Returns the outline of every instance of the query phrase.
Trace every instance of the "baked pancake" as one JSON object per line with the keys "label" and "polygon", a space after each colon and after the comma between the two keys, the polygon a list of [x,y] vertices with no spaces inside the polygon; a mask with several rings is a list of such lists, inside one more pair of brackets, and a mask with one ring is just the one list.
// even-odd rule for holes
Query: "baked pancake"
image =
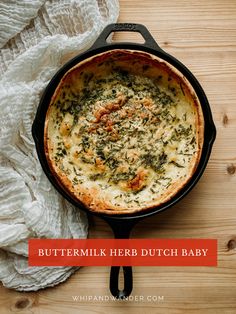
{"label": "baked pancake", "polygon": [[169,64],[156,57],[140,51],[122,50],[117,49],[101,54],[81,62],[67,72],[63,77],[53,95],[47,112],[45,126],[45,150],[48,163],[61,186],[75,199],[80,201],[91,211],[113,214],[127,214],[150,209],[161,205],[176,195],[189,181],[196,169],[200,159],[203,143],[204,121],[200,103],[194,91],[188,81]]}

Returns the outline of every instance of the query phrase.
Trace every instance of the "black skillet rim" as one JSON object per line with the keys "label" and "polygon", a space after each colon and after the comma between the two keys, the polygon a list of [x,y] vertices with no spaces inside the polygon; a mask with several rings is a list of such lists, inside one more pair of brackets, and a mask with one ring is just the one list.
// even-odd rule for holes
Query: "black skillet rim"
{"label": "black skillet rim", "polygon": [[[184,66],[181,62],[161,49],[154,41],[145,44],[129,43],[114,43],[108,44],[103,42],[102,46],[97,47],[97,44],[93,46],[87,51],[75,57],[69,61],[56,73],[47,86],[41,98],[32,127],[32,134],[34,139],[39,160],[44,171],[49,180],[59,193],[75,206],[80,208],[88,213],[104,218],[115,220],[124,220],[145,218],[165,210],[173,206],[189,193],[190,191],[196,184],[202,175],[205,169],[211,153],[212,146],[216,136],[216,129],[212,117],[210,106],[204,91],[198,81],[188,68]],[[107,214],[94,212],[89,210],[80,202],[74,199],[58,184],[54,176],[51,172],[49,168],[44,150],[44,126],[46,114],[51,98],[63,75],[71,68],[80,62],[103,52],[111,51],[115,49],[124,49],[147,52],[148,53],[161,58],[171,64],[185,76],[198,96],[203,112],[205,126],[204,129],[204,142],[201,157],[197,168],[190,180],[173,198],[161,205],[141,212],[126,214]],[[145,29],[143,25],[138,25]],[[120,24],[111,24],[115,26]]]}

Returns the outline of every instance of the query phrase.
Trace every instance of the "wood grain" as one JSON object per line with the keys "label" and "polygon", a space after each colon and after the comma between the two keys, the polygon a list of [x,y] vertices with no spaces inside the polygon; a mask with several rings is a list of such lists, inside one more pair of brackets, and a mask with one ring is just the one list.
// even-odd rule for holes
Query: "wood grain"
{"label": "wood grain", "polygon": [[[0,313],[31,313],[38,314],[71,313],[96,314],[109,313],[136,313],[180,314],[184,313],[209,314],[236,314],[236,121],[236,0],[158,0],[120,0],[120,22],[132,22],[145,24],[161,47],[184,63],[196,76],[205,90],[211,106],[217,129],[217,137],[209,163],[203,176],[197,185],[186,198],[169,210],[139,223],[132,232],[132,237],[139,238],[186,238],[197,237],[218,239],[218,267],[135,267],[134,272],[134,285],[133,296],[144,296],[144,301],[98,301],[82,299],[74,302],[72,296],[111,296],[108,289],[109,267],[90,267],[81,269],[66,282],[56,287],[33,293],[20,293],[0,287]],[[112,234],[108,226],[98,218],[90,217],[90,237],[98,238],[102,237],[109,238]],[[138,39],[134,33],[119,33],[113,38],[117,41]],[[148,301],[147,296],[155,298]]]}

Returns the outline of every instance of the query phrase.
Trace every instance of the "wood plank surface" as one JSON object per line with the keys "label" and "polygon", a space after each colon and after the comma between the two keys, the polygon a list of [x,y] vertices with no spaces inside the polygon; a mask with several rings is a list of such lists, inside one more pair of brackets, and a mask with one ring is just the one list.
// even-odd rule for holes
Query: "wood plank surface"
{"label": "wood plank surface", "polygon": [[[186,198],[169,210],[139,223],[132,232],[133,238],[218,238],[218,267],[134,267],[134,288],[131,300],[125,301],[111,300],[109,289],[109,267],[92,267],[82,268],[63,284],[34,293],[20,293],[0,287],[0,314],[17,313],[51,314],[76,313],[86,314],[95,313],[124,313],[135,314],[139,313],[178,314],[186,313],[203,314],[236,314],[236,0],[145,0],[120,0],[120,22],[131,22],[145,24],[160,46],[187,66],[196,76],[205,90],[211,106],[217,130],[217,138],[206,171],[197,185]],[[108,226],[98,218],[90,217],[90,238],[110,238],[112,234]],[[119,41],[125,40],[136,41],[138,36],[133,33],[120,33],[115,35],[114,40]],[[103,301],[93,299],[98,296],[103,297]],[[73,300],[73,296],[78,296],[77,300]]]}

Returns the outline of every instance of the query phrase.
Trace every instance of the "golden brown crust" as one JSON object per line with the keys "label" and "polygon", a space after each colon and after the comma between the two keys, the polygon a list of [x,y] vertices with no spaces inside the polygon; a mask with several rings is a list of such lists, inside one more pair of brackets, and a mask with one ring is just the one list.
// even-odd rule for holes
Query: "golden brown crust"
{"label": "golden brown crust", "polygon": [[[142,52],[125,51],[121,50],[116,50],[111,52],[105,53],[85,61],[68,71],[62,79],[53,96],[46,115],[44,139],[45,145],[45,152],[49,166],[53,174],[62,188],[75,199],[83,203],[89,210],[107,214],[128,214],[146,210],[151,208],[160,206],[175,196],[188,182],[196,170],[200,159],[203,145],[204,135],[204,119],[200,103],[193,89],[187,80],[173,67],[159,59]],[[164,73],[165,79],[170,76],[176,85],[180,85],[185,99],[188,99],[196,114],[195,119],[197,150],[189,165],[189,169],[191,169],[186,177],[173,181],[162,195],[155,200],[146,201],[145,205],[126,208],[118,204],[114,205],[95,185],[88,187],[80,185],[74,185],[68,177],[57,165],[52,157],[53,147],[53,143],[50,137],[49,124],[54,109],[53,104],[60,95],[62,86],[71,84],[73,86],[75,78],[89,66],[95,69],[95,66],[103,62],[109,57],[114,57],[114,62],[119,59],[119,55],[123,57],[123,61],[131,61],[134,57],[138,59],[140,63],[144,66],[144,75],[148,75],[153,78],[157,67],[161,68],[162,73]],[[103,107],[97,109],[94,113],[93,127],[91,129],[91,133],[96,129],[96,124],[98,123],[111,113],[121,108],[126,103],[127,99],[124,95],[119,95],[116,101],[108,103]],[[139,191],[144,187],[148,176],[147,170],[143,169],[138,172],[134,178],[124,183],[128,190]],[[112,133],[112,124],[110,120],[106,120],[106,125],[107,131]],[[96,165],[102,169],[103,165],[101,160],[96,160]],[[150,100],[144,99],[144,106],[150,106]]]}

